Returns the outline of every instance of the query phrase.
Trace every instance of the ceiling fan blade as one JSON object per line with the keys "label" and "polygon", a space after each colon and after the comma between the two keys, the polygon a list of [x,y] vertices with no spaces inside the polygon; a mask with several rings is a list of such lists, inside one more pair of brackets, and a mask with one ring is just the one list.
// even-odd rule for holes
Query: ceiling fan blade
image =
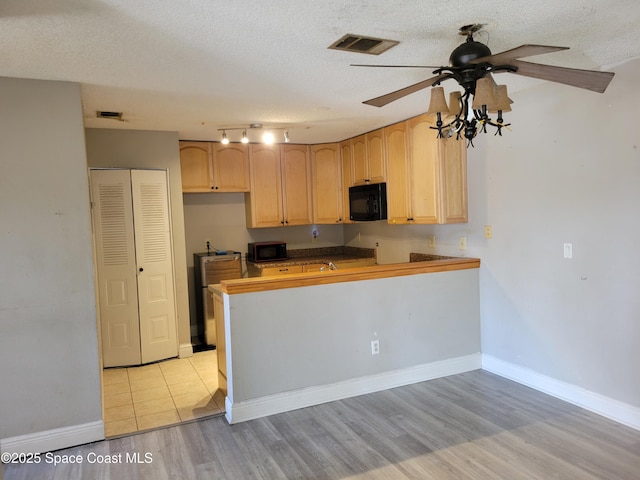
{"label": "ceiling fan blade", "polygon": [[415,65],[384,65],[364,64],[350,64],[350,66],[361,67],[368,67],[391,68],[424,68],[433,69],[444,68],[441,66],[437,66]]}
{"label": "ceiling fan blade", "polygon": [[519,60],[511,60],[510,65],[517,67],[517,71],[511,72],[520,75],[560,83],[601,93],[605,91],[614,76],[614,73],[608,72],[585,70],[563,67],[532,63]]}
{"label": "ceiling fan blade", "polygon": [[496,65],[510,64],[512,60],[546,53],[550,53],[569,49],[569,47],[547,46],[530,44],[526,44],[518,47],[488,56],[475,59],[468,63],[475,64],[487,62]]}
{"label": "ceiling fan blade", "polygon": [[374,106],[381,107],[387,105],[387,104],[423,89],[427,88],[440,81],[451,77],[451,74],[441,74],[436,76],[390,93],[365,101],[363,103]]}

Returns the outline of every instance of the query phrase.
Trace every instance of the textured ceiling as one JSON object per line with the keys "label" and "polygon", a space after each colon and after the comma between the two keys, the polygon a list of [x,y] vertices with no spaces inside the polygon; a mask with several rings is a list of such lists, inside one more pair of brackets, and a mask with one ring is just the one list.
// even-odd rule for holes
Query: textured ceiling
{"label": "textured ceiling", "polygon": [[[596,69],[640,56],[640,3],[636,0],[464,0],[441,2],[425,0],[372,1],[302,0],[255,1],[185,0],[4,0],[0,1],[0,76],[80,82],[86,127],[165,130],[177,131],[181,139],[218,140],[218,128],[260,122],[268,126],[288,126],[292,142],[309,143],[337,141],[426,111],[428,89],[378,109],[360,102],[431,77],[431,70],[358,68],[349,63],[446,65],[451,50],[465,39],[457,34],[458,27],[471,23],[486,23],[485,31],[476,36],[495,53],[527,43],[568,46],[571,50],[535,57],[526,60],[578,68]],[[347,33],[399,40],[400,44],[378,57],[326,49],[329,45]],[[517,109],[517,92],[541,82],[505,73],[498,82],[507,84]],[[96,110],[123,111],[124,122],[95,118]]]}

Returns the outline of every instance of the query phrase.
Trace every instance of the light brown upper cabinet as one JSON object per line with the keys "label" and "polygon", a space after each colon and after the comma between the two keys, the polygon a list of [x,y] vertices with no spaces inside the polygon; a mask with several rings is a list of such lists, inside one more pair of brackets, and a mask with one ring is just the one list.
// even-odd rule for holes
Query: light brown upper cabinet
{"label": "light brown upper cabinet", "polygon": [[309,147],[305,145],[273,145],[251,144],[249,148],[250,172],[250,192],[245,194],[245,204],[247,227],[254,228],[295,225],[310,225],[312,221],[311,178],[311,167],[309,153]]}
{"label": "light brown upper cabinet", "polygon": [[356,185],[372,183],[380,183],[386,181],[386,164],[384,140],[384,129],[379,129],[351,139],[352,171],[352,184]]}
{"label": "light brown upper cabinet", "polygon": [[342,213],[343,223],[353,223],[350,219],[349,191],[349,187],[353,185],[352,180],[352,155],[351,140],[345,140],[339,144],[342,168],[341,172],[342,174],[342,187],[343,209]]}
{"label": "light brown upper cabinet", "polygon": [[338,143],[311,145],[311,154],[313,205],[313,224],[335,224],[343,222],[343,195],[342,172],[342,162]]}
{"label": "light brown upper cabinet", "polygon": [[194,142],[180,141],[180,154],[182,185],[183,193],[204,192],[245,192],[249,190],[249,160],[247,144],[231,144],[225,145],[215,142]]}
{"label": "light brown upper cabinet", "polygon": [[385,136],[389,168],[387,185],[388,207],[388,223],[395,224],[418,223],[422,224],[449,223],[460,223],[467,222],[467,197],[466,152],[464,141],[453,138],[438,139],[436,131],[430,128],[434,123],[433,117],[425,114],[385,128]]}

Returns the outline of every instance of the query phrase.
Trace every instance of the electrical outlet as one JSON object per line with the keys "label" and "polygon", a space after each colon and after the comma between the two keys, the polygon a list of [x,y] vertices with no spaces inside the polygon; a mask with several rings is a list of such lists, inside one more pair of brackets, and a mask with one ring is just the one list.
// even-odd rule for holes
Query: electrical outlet
{"label": "electrical outlet", "polygon": [[360,232],[357,232],[356,236],[356,240],[357,242],[361,242],[361,236]]}
{"label": "electrical outlet", "polygon": [[209,251],[213,249],[213,246],[211,242],[211,239],[207,238],[206,240],[205,238],[205,248],[208,252]]}
{"label": "electrical outlet", "polygon": [[492,229],[491,225],[485,225],[485,238],[487,239],[491,239],[492,237]]}
{"label": "electrical outlet", "polygon": [[467,246],[467,241],[466,236],[460,236],[459,239],[459,249],[462,250],[466,250]]}
{"label": "electrical outlet", "polygon": [[428,247],[433,248],[435,248],[436,244],[436,236],[434,235],[429,235],[428,238]]}
{"label": "electrical outlet", "polygon": [[372,340],[371,343],[371,353],[372,355],[376,355],[380,353],[380,349],[379,340]]}

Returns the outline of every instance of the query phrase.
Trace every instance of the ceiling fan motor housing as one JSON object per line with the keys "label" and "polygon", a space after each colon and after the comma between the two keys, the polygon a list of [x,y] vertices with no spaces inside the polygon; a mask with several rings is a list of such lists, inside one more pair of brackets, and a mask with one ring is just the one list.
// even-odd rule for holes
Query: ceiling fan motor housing
{"label": "ceiling fan motor housing", "polygon": [[451,67],[463,68],[466,67],[472,68],[475,66],[468,63],[471,61],[480,58],[492,55],[491,50],[485,45],[470,38],[468,38],[466,42],[460,45],[454,49],[450,56],[449,63]]}

